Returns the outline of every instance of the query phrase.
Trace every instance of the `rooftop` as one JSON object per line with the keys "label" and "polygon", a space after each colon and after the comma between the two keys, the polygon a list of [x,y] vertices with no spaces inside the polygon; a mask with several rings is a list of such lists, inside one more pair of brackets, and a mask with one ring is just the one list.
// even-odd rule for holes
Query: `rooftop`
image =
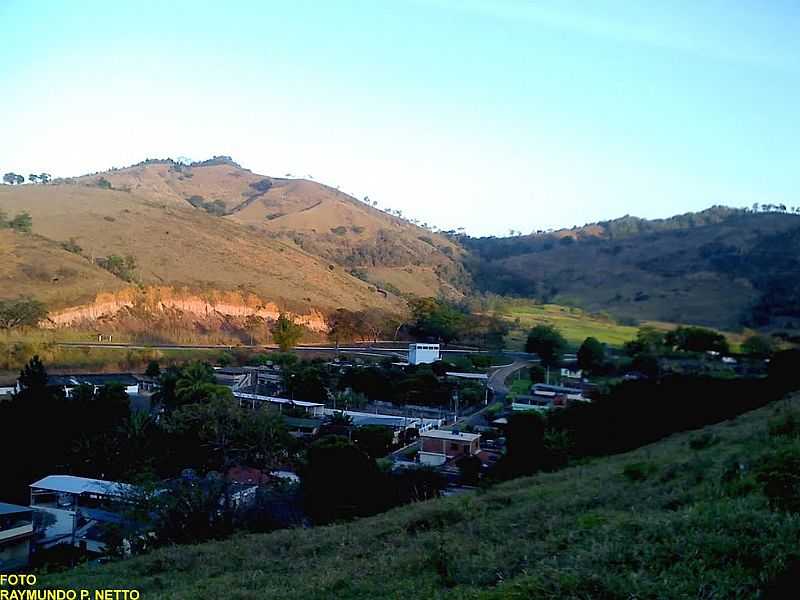
{"label": "rooftop", "polygon": [[483,373],[473,373],[451,372],[446,372],[446,376],[467,379],[484,380],[488,380],[488,375]]}
{"label": "rooftop", "polygon": [[44,490],[52,491],[61,493],[82,494],[86,493],[93,494],[111,496],[119,496],[134,490],[134,486],[128,484],[87,478],[68,475],[50,475],[30,485],[29,487]]}
{"label": "rooftop", "polygon": [[101,373],[99,374],[54,374],[48,376],[48,385],[55,386],[77,386],[82,384],[86,384],[96,386],[100,386],[112,383],[119,383],[125,385],[136,385],[139,381],[138,377],[130,373]]}
{"label": "rooftop", "polygon": [[424,437],[457,441],[463,441],[470,442],[480,438],[480,434],[467,433],[447,430],[435,429],[436,430],[431,430],[420,433],[420,437]]}
{"label": "rooftop", "polygon": [[20,513],[30,512],[33,510],[29,507],[11,504],[0,502],[0,515],[8,515]]}
{"label": "rooftop", "polygon": [[324,407],[324,404],[283,398],[238,392],[234,391],[233,395],[237,398],[253,400],[278,404],[293,405],[304,408],[311,407]]}

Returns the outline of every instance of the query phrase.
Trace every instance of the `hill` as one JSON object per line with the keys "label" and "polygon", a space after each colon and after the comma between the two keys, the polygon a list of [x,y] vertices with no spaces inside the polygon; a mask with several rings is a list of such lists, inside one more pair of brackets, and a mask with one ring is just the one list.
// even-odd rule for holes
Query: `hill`
{"label": "hill", "polygon": [[798,455],[797,430],[770,426],[777,413],[798,409],[798,398],[765,407],[695,433],[678,434],[634,451],[599,459],[554,473],[515,480],[483,491],[401,507],[381,515],[339,525],[235,537],[229,540],[186,547],[169,547],[144,556],[103,566],[84,566],[70,572],[40,577],[40,587],[136,589],[146,598],[368,598],[401,597],[472,598],[783,598],[781,590],[796,590],[798,568],[796,546],[800,522],[795,514],[772,508],[752,473],[757,466],[781,456]]}
{"label": "hill", "polygon": [[33,296],[49,305],[65,305],[72,302],[91,301],[97,293],[117,290],[124,287],[124,283],[107,271],[92,265],[83,258],[65,250],[60,244],[40,236],[21,233],[10,229],[0,229],[0,298],[18,296]]}
{"label": "hill", "polygon": [[[430,295],[460,295],[455,284],[466,276],[460,261],[461,248],[446,237],[434,234],[323,185],[311,181],[274,178],[256,175],[224,157],[187,166],[168,160],[151,160],[128,168],[57,181],[47,185],[0,186],[0,209],[9,215],[26,211],[33,217],[33,236],[4,232],[7,246],[12,240],[18,250],[0,272],[0,297],[12,297],[24,293],[46,301],[51,310],[84,308],[83,315],[99,313],[100,302],[85,306],[97,292],[118,292],[128,297],[130,285],[181,290],[181,295],[235,292],[256,298],[251,303],[268,303],[299,314],[325,313],[336,308],[374,308],[395,314],[406,309],[401,294]],[[108,258],[132,256],[131,267],[109,273]],[[104,297],[102,303],[116,305],[117,300]]]}
{"label": "hill", "polygon": [[488,291],[532,297],[547,302],[576,305],[593,312],[605,311],[618,318],[702,324],[727,329],[748,326],[794,327],[800,313],[800,234],[800,215],[778,212],[757,213],[718,207],[702,212],[654,222],[629,218],[568,230],[507,238],[461,238],[471,255],[468,263],[478,288]]}
{"label": "hill", "polygon": [[401,218],[388,214],[331,187],[313,181],[259,175],[243,168],[228,157],[216,158],[187,166],[168,160],[150,160],[131,167],[79,178],[84,185],[95,185],[102,178],[115,189],[127,190],[143,197],[172,206],[190,207],[216,215],[273,239],[282,240],[315,256],[334,262],[360,277],[390,290],[418,295],[459,294],[458,288],[467,281],[460,261],[461,247],[447,238],[421,228]]}

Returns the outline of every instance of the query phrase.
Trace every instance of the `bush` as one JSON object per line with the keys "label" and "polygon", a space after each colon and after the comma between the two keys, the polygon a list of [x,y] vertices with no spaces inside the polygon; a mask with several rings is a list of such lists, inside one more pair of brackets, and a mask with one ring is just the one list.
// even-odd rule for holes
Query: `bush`
{"label": "bush", "polygon": [[689,439],[689,447],[694,450],[699,450],[707,448],[718,442],[718,440],[714,434],[710,432],[704,432]]}
{"label": "bush", "polygon": [[643,481],[645,480],[656,471],[655,466],[649,463],[643,462],[639,462],[635,463],[631,463],[625,466],[623,470],[623,475],[631,481]]}
{"label": "bush", "polygon": [[795,446],[775,450],[763,456],[755,470],[758,483],[762,485],[763,491],[767,498],[772,509],[795,513],[800,512],[800,450]]}
{"label": "bush", "polygon": [[770,436],[775,437],[785,436],[788,437],[798,437],[800,434],[800,419],[796,412],[792,411],[770,420],[768,424],[768,431]]}
{"label": "bush", "polygon": [[72,237],[68,241],[64,242],[63,241],[61,245],[63,249],[69,252],[76,254],[81,254],[83,249],[76,243],[76,238]]}

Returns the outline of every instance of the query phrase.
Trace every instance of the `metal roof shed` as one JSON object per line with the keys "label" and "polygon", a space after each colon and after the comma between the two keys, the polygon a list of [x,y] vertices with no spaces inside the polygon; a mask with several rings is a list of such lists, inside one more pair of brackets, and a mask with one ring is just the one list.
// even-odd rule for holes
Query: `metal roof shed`
{"label": "metal roof shed", "polygon": [[86,494],[91,494],[99,496],[123,496],[135,490],[134,486],[122,483],[65,475],[50,475],[28,486],[33,490],[81,495]]}

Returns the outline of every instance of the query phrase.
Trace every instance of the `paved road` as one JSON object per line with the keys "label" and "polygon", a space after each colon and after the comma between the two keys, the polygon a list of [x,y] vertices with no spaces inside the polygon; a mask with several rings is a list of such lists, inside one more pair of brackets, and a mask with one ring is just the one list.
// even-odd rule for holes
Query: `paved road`
{"label": "paved road", "polygon": [[521,360],[515,360],[512,364],[498,368],[490,375],[488,383],[489,387],[493,390],[497,399],[504,399],[509,391],[505,381],[513,374],[522,369],[528,368],[533,365],[539,363],[538,359],[523,359]]}

